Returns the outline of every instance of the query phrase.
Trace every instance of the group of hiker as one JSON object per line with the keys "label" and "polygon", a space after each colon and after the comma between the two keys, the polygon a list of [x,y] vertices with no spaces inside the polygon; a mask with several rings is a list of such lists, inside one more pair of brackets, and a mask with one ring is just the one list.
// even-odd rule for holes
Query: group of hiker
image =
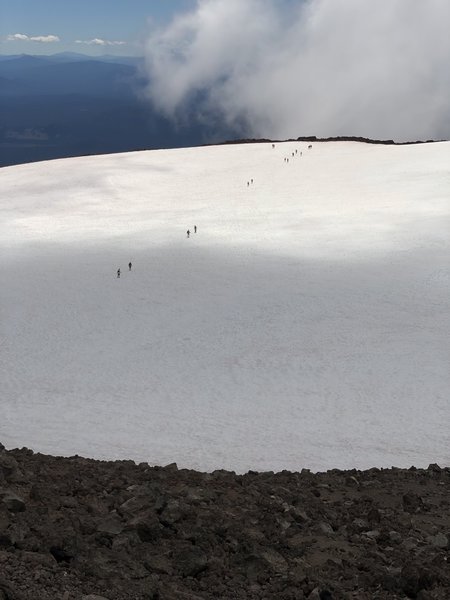
{"label": "group of hiker", "polygon": [[[249,187],[254,183],[254,179],[252,177],[251,179],[247,181],[247,187]],[[186,237],[190,239],[191,232],[189,228],[186,232]],[[120,278],[121,274],[121,270],[119,267],[117,270],[117,278]],[[292,152],[291,155],[293,157],[298,154],[298,150],[296,148],[295,152]],[[131,271],[132,269],[132,264],[130,261],[128,264],[128,270]],[[198,233],[197,232],[197,227],[198,226],[194,225],[193,230],[194,234]],[[285,157],[283,162],[289,162],[289,158]],[[312,149],[312,144],[308,145],[308,149]],[[274,149],[276,144],[272,144],[272,149]],[[300,152],[300,156],[302,156],[302,152]]]}
{"label": "group of hiker", "polygon": [[[120,278],[121,274],[121,270],[119,267],[117,270],[117,278]],[[130,261],[128,264],[128,270],[131,271],[132,269],[132,264]]]}
{"label": "group of hiker", "polygon": [[[291,157],[296,157],[294,156],[298,155],[298,151],[296,148],[295,152],[293,152],[291,153]],[[285,163],[289,163],[289,157],[285,157],[284,160]],[[302,156],[302,151],[300,151],[299,156]],[[312,148],[312,146],[308,146],[308,148]]]}
{"label": "group of hiker", "polygon": [[[189,238],[191,233],[192,232],[188,229],[186,233],[187,234],[187,238]],[[197,233],[197,227],[198,226],[194,225],[194,233]]]}
{"label": "group of hiker", "polygon": [[[117,278],[120,278],[121,276],[121,270],[119,267],[116,272]],[[133,266],[131,260],[128,264],[128,271],[131,271]],[[187,238],[189,238],[191,233],[190,229],[188,229],[186,233],[187,234]],[[193,233],[197,233],[197,225],[194,225],[193,231],[195,232]]]}

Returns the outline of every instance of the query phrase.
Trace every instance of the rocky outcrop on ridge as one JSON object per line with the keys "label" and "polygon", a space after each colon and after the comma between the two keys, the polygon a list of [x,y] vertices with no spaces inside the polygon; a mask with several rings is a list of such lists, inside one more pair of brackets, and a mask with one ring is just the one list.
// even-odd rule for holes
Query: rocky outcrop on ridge
{"label": "rocky outcrop on ridge", "polygon": [[162,468],[127,461],[105,462],[77,457],[64,458],[41,455],[26,449],[6,451],[0,450],[0,600],[195,600],[210,599],[351,600],[413,598],[421,600],[450,599],[450,469],[431,464],[428,469],[377,469],[354,471],[255,473],[240,475],[224,471],[204,473],[180,469],[174,464]]}
{"label": "rocky outcrop on ridge", "polygon": [[381,140],[358,136],[344,136],[318,137],[313,135],[311,136],[301,136],[297,138],[291,138],[284,140],[276,140],[264,138],[248,138],[244,139],[230,140],[216,144],[216,145],[237,144],[271,143],[296,142],[342,142],[346,141],[372,144],[379,145],[399,145],[397,146],[430,143],[444,140],[422,140],[401,142],[395,141],[391,139],[387,140]]}

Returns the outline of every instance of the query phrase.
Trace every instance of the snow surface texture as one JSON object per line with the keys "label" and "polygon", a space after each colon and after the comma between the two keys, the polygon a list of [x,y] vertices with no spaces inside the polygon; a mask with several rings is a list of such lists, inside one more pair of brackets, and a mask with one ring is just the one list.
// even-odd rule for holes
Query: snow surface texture
{"label": "snow surface texture", "polygon": [[397,147],[332,142],[315,144],[295,143],[260,144],[154,151],[70,159],[5,168],[0,171],[1,301],[1,407],[0,440],[8,447],[25,445],[45,453],[131,459],[198,469],[269,470],[425,465],[433,461],[450,466],[449,339],[449,255],[450,142]]}

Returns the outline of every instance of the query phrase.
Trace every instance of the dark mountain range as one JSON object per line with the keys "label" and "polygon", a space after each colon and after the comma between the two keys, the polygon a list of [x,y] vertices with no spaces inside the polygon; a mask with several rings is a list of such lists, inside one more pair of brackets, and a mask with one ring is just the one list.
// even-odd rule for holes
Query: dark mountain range
{"label": "dark mountain range", "polygon": [[87,154],[110,153],[145,149],[189,146],[212,142],[232,137],[231,132],[210,129],[195,118],[195,103],[190,109],[194,118],[186,119],[186,124],[180,128],[153,110],[144,95],[145,82],[140,71],[143,60],[136,57],[112,57],[108,55],[94,58],[74,53],[63,53],[49,56],[0,56],[0,166]]}

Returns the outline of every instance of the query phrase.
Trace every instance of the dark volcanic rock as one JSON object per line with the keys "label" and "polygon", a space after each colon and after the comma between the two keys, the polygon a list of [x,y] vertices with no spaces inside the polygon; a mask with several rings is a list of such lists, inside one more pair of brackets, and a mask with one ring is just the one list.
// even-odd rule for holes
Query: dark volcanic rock
{"label": "dark volcanic rock", "polygon": [[45,456],[24,449],[0,452],[0,600],[73,600],[105,598],[109,600],[206,600],[211,599],[356,600],[415,598],[422,600],[447,600],[450,596],[449,542],[450,538],[450,469],[432,464],[426,469],[378,469],[314,474],[305,469],[300,473],[249,473],[243,476],[221,470],[210,474],[180,469],[173,465],[153,467],[128,461],[103,462],[77,457],[66,458]]}
{"label": "dark volcanic rock", "polygon": [[2,493],[2,502],[5,507],[11,512],[16,513],[25,511],[26,505],[24,500],[14,493],[8,490],[4,495]]}

